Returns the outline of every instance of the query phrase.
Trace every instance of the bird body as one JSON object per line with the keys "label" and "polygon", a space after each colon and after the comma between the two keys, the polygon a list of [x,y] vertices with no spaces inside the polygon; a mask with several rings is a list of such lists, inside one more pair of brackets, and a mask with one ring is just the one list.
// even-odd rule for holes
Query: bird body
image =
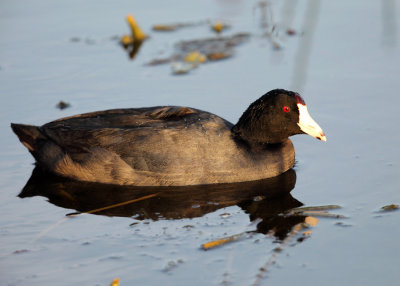
{"label": "bird body", "polygon": [[[248,112],[252,105],[242,116],[239,122],[235,125],[214,114],[193,108],[174,106],[166,106],[130,109],[116,109],[82,114],[53,121],[40,127],[20,124],[12,124],[12,129],[42,167],[58,175],[78,180],[123,185],[154,186],[175,186],[241,182],[261,179],[276,176],[290,169],[294,164],[294,147],[288,136],[302,132],[300,128],[280,123],[276,125],[283,130],[274,132],[274,126],[265,131],[262,123],[257,123],[257,112],[265,112],[257,103],[254,112]],[[288,99],[290,104],[284,103],[287,108],[296,108],[298,102],[291,94]],[[261,101],[261,106],[266,105],[267,114],[276,100],[269,102]],[[260,120],[277,120],[276,116],[270,114],[265,118]],[[264,95],[265,100],[273,100],[271,92]],[[265,135],[265,132],[279,134],[279,136]],[[277,114],[285,113],[280,108]],[[282,89],[278,93],[287,94]],[[287,120],[292,120],[286,113]]]}

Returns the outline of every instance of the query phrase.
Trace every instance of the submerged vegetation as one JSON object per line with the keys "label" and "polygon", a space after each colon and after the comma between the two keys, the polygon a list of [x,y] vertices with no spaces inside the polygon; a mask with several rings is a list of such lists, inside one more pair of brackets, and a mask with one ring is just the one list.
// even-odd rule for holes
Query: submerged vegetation
{"label": "submerged vegetation", "polygon": [[[157,57],[147,62],[146,66],[155,66],[170,63],[171,67],[172,73],[176,75],[189,73],[192,70],[205,63],[217,61],[232,58],[235,54],[235,47],[243,43],[247,42],[253,37],[264,38],[270,42],[273,49],[278,50],[283,48],[282,42],[286,36],[293,36],[297,34],[293,28],[289,27],[281,27],[273,21],[271,14],[272,12],[269,2],[260,2],[256,7],[260,12],[260,21],[261,33],[241,32],[237,32],[228,36],[221,36],[222,33],[235,28],[221,20],[214,21],[206,20],[202,21],[169,23],[165,24],[154,24],[152,28],[153,32],[171,33],[183,29],[197,28],[202,26],[209,27],[210,31],[215,33],[217,36],[187,40],[182,40],[177,42],[174,46],[174,50],[169,56],[161,58]],[[142,31],[137,22],[132,15],[128,15],[126,19],[130,27],[131,33],[120,38],[120,42],[122,46],[127,52],[131,60],[135,59],[137,54],[141,48],[144,40],[151,38]],[[156,34],[151,37],[157,37]]]}

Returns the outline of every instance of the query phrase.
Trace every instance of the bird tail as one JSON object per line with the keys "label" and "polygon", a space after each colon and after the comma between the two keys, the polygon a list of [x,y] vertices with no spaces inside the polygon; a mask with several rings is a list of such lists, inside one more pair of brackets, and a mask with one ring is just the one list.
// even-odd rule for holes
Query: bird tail
{"label": "bird tail", "polygon": [[18,137],[21,142],[30,152],[35,158],[37,160],[39,159],[37,155],[40,153],[41,147],[49,140],[41,131],[39,127],[30,125],[20,124],[11,123],[11,127],[13,131]]}

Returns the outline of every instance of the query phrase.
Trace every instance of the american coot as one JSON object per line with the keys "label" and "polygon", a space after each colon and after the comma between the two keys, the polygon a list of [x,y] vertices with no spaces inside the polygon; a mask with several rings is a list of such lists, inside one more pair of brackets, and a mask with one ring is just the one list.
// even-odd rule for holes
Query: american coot
{"label": "american coot", "polygon": [[310,117],[304,100],[296,93],[280,89],[276,89],[267,93],[250,105],[235,125],[214,114],[188,107],[169,106],[129,109],[118,109],[82,114],[53,121],[40,127],[20,124],[11,124],[12,129],[42,167],[54,174],[78,180],[123,185],[154,186],[174,186],[240,182],[256,180],[275,176],[288,170],[294,165],[294,148],[288,136],[305,133],[326,142],[324,133],[315,121]]}

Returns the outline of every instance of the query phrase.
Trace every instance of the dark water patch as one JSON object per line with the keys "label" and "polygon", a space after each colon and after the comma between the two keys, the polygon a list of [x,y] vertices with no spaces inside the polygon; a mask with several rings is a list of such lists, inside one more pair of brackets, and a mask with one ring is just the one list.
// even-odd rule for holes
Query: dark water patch
{"label": "dark water patch", "polygon": [[56,107],[61,110],[68,108],[72,105],[71,104],[62,100],[61,100],[57,103]]}
{"label": "dark water patch", "polygon": [[20,249],[22,250],[17,250],[12,253],[14,254],[21,254],[29,252],[29,250],[27,249]]}

